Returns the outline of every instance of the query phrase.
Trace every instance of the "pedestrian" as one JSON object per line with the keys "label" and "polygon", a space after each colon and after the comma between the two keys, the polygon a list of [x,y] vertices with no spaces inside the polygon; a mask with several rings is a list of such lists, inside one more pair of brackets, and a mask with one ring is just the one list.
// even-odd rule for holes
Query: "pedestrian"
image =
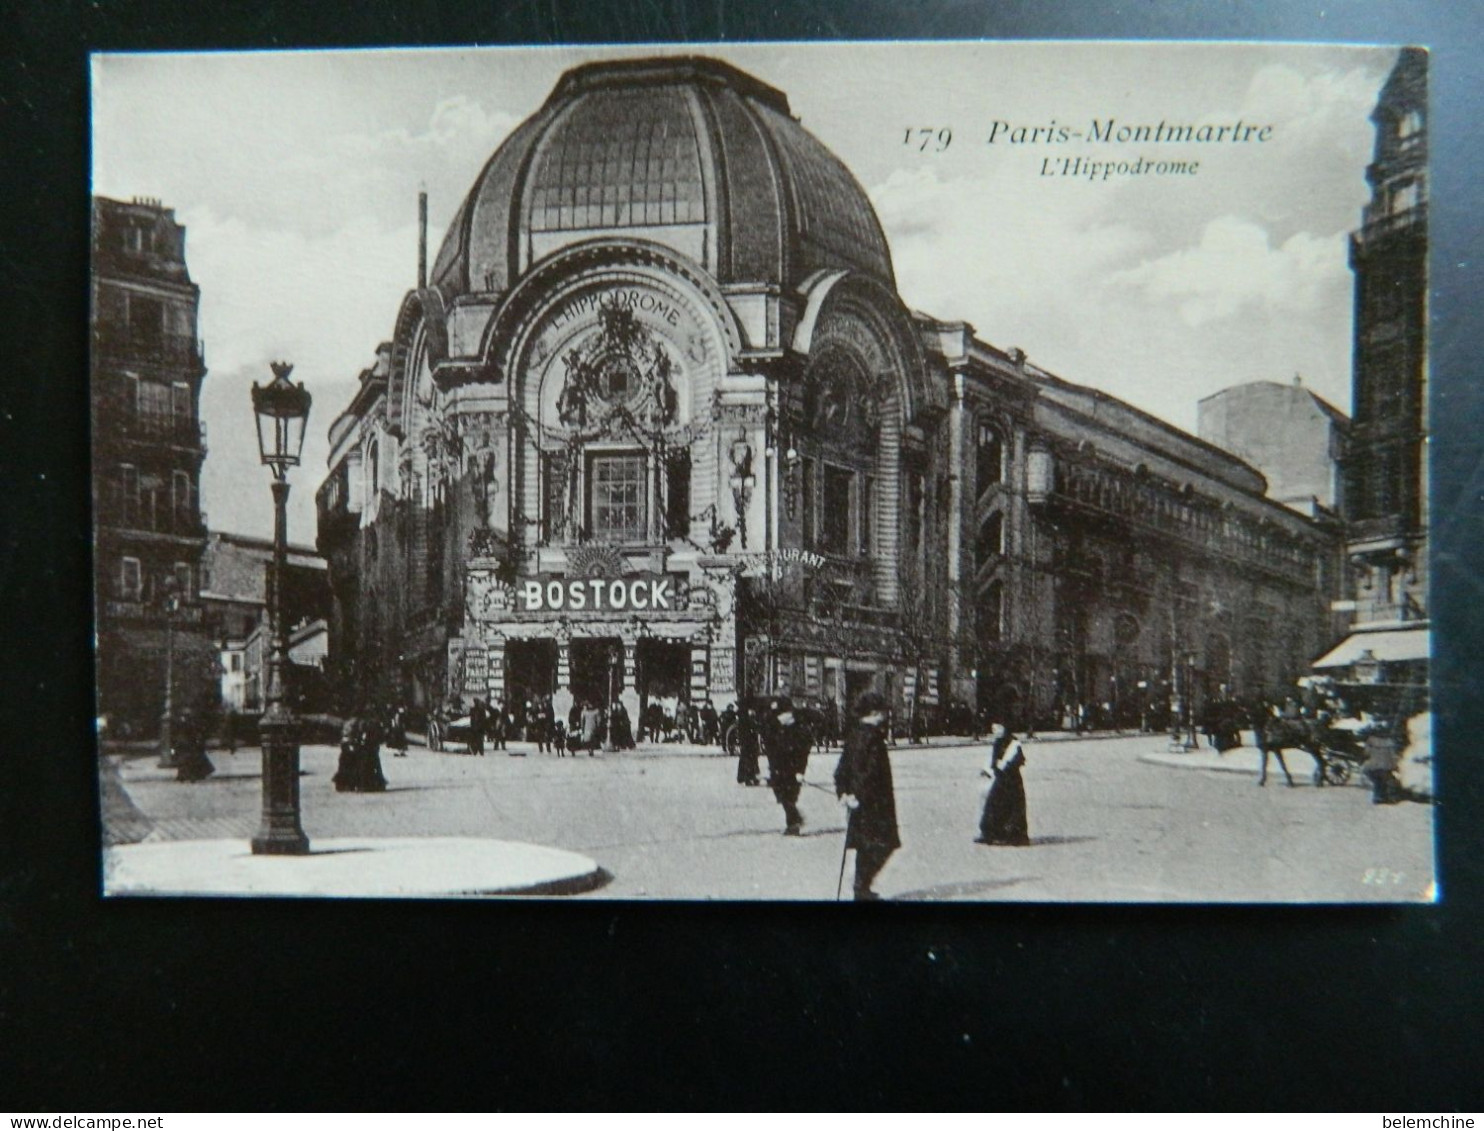
{"label": "pedestrian", "polygon": [[702,730],[701,741],[703,745],[716,745],[719,741],[719,721],[717,712],[713,701],[708,698],[704,702],[700,712],[701,726]]}
{"label": "pedestrian", "polygon": [[1365,737],[1363,745],[1368,758],[1362,770],[1372,786],[1372,804],[1396,804],[1406,798],[1397,771],[1400,764],[1401,745],[1393,727],[1384,723],[1379,723]]}
{"label": "pedestrian", "polygon": [[551,739],[554,721],[554,712],[549,696],[538,699],[532,710],[532,726],[538,752],[549,753],[551,749]]}
{"label": "pedestrian", "polygon": [[386,722],[385,726],[386,744],[392,751],[394,757],[406,757],[408,745],[405,710],[399,705],[390,705],[386,712]]}
{"label": "pedestrian", "polygon": [[205,750],[205,735],[194,712],[189,708],[182,708],[176,717],[171,736],[177,771],[176,781],[197,782],[203,780],[216,771]]}
{"label": "pedestrian", "polygon": [[443,748],[444,733],[446,725],[445,710],[441,701],[437,701],[430,708],[426,725],[426,747],[433,752],[441,752]]}
{"label": "pedestrian", "polygon": [[224,732],[223,739],[229,755],[234,755],[238,744],[238,714],[235,707],[229,705],[224,712],[223,727]]}
{"label": "pedestrian", "polygon": [[[749,787],[761,785],[758,729],[750,709],[744,709],[739,712],[729,705],[726,711],[734,717],[728,733],[734,733],[738,752],[737,783]],[[721,718],[726,718],[725,712]]]}
{"label": "pedestrian", "polygon": [[595,700],[589,700],[582,709],[580,720],[581,745],[587,749],[590,757],[594,756],[601,740],[602,722],[602,714]]}
{"label": "pedestrian", "polygon": [[1007,727],[996,723],[994,741],[985,767],[981,775],[992,780],[985,798],[976,843],[991,845],[1025,846],[1030,844],[1024,784],[1021,771],[1025,763],[1024,751]]}
{"label": "pedestrian", "polygon": [[885,735],[887,708],[884,698],[876,692],[866,692],[859,700],[856,709],[856,722],[846,737],[835,775],[836,792],[849,811],[845,847],[856,851],[854,898],[863,901],[880,899],[872,886],[876,877],[901,842],[897,824],[891,766]]}
{"label": "pedestrian", "polygon": [[631,719],[622,701],[614,701],[610,715],[610,738],[614,749],[635,749],[635,741]]}
{"label": "pedestrian", "polygon": [[342,729],[340,758],[333,780],[337,792],[379,792],[385,790],[386,782],[380,763],[379,750],[382,735],[368,712],[357,712],[347,719]]}
{"label": "pedestrian", "polygon": [[800,836],[804,820],[797,804],[812,742],[808,728],[798,717],[788,696],[779,696],[770,702],[763,732],[763,740],[769,763],[769,785],[784,812],[786,822],[784,836]]}
{"label": "pedestrian", "polygon": [[491,750],[508,750],[507,739],[510,717],[503,700],[496,698],[490,705],[488,716],[488,725],[487,734],[491,742]]}
{"label": "pedestrian", "polygon": [[490,712],[483,699],[476,696],[473,700],[469,715],[469,730],[468,753],[478,756],[484,756],[484,742],[486,730],[489,724]]}
{"label": "pedestrian", "polygon": [[557,719],[551,723],[551,743],[558,757],[565,757],[567,753],[567,732],[564,724],[561,720]]}

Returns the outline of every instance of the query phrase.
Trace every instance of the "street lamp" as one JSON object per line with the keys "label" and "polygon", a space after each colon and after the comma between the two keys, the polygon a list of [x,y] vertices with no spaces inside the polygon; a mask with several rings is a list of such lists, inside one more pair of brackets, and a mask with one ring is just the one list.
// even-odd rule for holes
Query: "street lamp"
{"label": "street lamp", "polygon": [[159,742],[160,756],[156,765],[160,768],[177,768],[178,764],[173,747],[173,714],[174,621],[180,605],[180,597],[173,578],[167,578],[162,582],[161,607],[165,629],[165,668],[163,702],[159,730]]}
{"label": "street lamp", "polygon": [[275,514],[273,566],[268,578],[268,611],[269,645],[266,666],[265,708],[260,724],[262,755],[262,824],[251,844],[254,855],[302,855],[309,851],[309,841],[300,824],[299,753],[293,716],[285,701],[284,679],[287,654],[281,603],[282,582],[286,561],[286,505],[289,492],[288,469],[299,464],[311,398],[302,383],[295,385],[288,380],[293,368],[289,363],[271,362],[274,380],[262,386],[254,383],[251,390],[261,461],[271,469]]}

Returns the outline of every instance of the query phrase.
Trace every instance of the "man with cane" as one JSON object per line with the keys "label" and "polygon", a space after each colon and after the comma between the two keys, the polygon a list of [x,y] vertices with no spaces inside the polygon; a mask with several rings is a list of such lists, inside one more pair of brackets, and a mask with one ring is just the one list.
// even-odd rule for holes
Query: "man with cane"
{"label": "man with cane", "polygon": [[874,691],[861,696],[856,709],[857,721],[846,738],[835,776],[836,793],[850,811],[844,849],[857,851],[853,898],[861,902],[881,898],[872,888],[873,881],[900,843],[895,810],[892,774],[883,726],[886,718],[886,701]]}

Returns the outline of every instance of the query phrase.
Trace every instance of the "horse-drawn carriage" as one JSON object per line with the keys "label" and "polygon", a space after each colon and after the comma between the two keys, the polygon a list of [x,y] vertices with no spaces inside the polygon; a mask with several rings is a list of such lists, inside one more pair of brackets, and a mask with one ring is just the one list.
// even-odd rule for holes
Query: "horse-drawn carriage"
{"label": "horse-drawn carriage", "polygon": [[1344,785],[1350,781],[1356,769],[1364,765],[1369,757],[1359,723],[1355,720],[1332,721],[1323,717],[1291,717],[1260,714],[1253,722],[1254,735],[1263,757],[1260,784],[1265,784],[1269,753],[1275,756],[1290,785],[1293,781],[1283,757],[1284,750],[1300,749],[1308,753],[1315,763],[1314,780],[1315,785]]}

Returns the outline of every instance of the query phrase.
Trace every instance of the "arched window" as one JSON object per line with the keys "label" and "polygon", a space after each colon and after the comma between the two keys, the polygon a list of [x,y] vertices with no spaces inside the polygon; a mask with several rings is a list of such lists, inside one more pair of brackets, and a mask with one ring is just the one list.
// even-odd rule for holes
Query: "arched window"
{"label": "arched window", "polygon": [[1423,120],[1420,111],[1413,108],[1400,115],[1397,119],[1397,137],[1403,140],[1409,139],[1421,132]]}
{"label": "arched window", "polygon": [[980,423],[977,430],[976,447],[976,495],[982,495],[985,490],[1002,482],[1004,471],[1003,463],[1004,451],[1002,440],[999,433],[993,426],[986,423]]}

